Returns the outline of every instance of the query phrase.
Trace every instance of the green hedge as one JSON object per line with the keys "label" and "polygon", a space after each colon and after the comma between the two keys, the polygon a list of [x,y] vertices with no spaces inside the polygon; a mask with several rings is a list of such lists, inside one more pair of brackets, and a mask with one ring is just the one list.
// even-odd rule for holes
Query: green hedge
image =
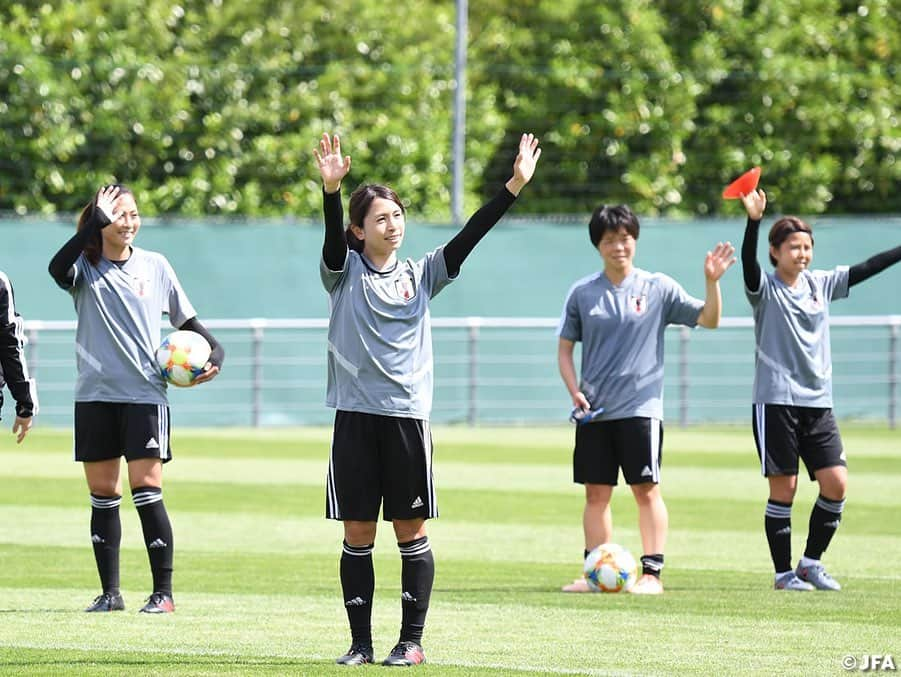
{"label": "green hedge", "polygon": [[[145,213],[318,217],[321,197],[311,151],[323,131],[338,131],[353,162],[350,184],[380,181],[394,186],[419,215],[436,220],[449,219],[455,10],[453,2],[361,0],[236,2],[232,1],[82,0],[76,3],[5,2],[0,9],[0,212],[76,212],[100,184],[115,179],[132,186]],[[761,164],[772,212],[831,213],[901,212],[901,137],[896,103],[901,99],[901,17],[896,0],[640,0],[607,2],[568,0],[517,3],[485,0],[470,2],[467,86],[466,205],[470,210],[508,178],[517,137],[527,129],[543,139],[542,167],[518,212],[583,215],[599,202],[627,202],[644,214],[706,214],[739,209],[718,197],[723,185],[750,165]]]}

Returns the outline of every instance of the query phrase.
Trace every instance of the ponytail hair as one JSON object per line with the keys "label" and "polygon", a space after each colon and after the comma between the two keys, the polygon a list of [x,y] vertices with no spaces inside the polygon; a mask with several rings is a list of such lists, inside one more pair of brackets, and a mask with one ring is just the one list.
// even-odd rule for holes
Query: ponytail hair
{"label": "ponytail hair", "polygon": [[358,253],[362,254],[364,247],[364,241],[360,239],[354,234],[352,225],[348,225],[345,230],[345,240],[348,248]]}
{"label": "ponytail hair", "polygon": [[349,199],[349,213],[350,223],[345,232],[345,239],[349,248],[359,253],[364,250],[364,242],[354,234],[352,228],[356,226],[362,229],[365,218],[373,201],[377,198],[387,199],[395,203],[400,209],[402,213],[406,214],[405,208],[399,197],[394,190],[386,186],[377,184],[364,184],[355,189]]}
{"label": "ponytail hair", "polygon": [[[94,229],[89,235],[85,244],[83,251],[90,264],[96,267],[99,262],[102,255],[102,243],[101,228],[97,227],[96,202],[96,196],[82,209],[77,222],[77,233],[87,229]],[[122,184],[111,184],[119,188],[119,195],[128,194],[132,194],[132,191]]]}

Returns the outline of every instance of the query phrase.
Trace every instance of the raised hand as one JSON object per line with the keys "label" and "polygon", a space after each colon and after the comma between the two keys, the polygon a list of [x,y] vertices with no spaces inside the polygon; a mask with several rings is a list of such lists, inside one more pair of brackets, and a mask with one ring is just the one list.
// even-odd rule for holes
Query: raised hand
{"label": "raised hand", "polygon": [[734,246],[729,242],[724,243],[720,242],[716,246],[712,252],[708,251],[705,259],[704,268],[705,277],[712,282],[717,282],[736,261],[734,256],[735,250]]}
{"label": "raised hand", "polygon": [[339,136],[335,134],[332,138],[324,132],[319,144],[320,148],[313,151],[323,182],[326,192],[333,193],[340,188],[341,180],[349,173],[351,165],[351,156],[342,156]]}
{"label": "raised hand", "polygon": [[542,151],[538,147],[539,141],[532,133],[524,134],[520,138],[519,151],[513,165],[513,176],[507,183],[507,189],[516,196],[520,191],[531,179],[534,174],[535,168]]}
{"label": "raised hand", "polygon": [[[116,221],[120,218],[121,214],[115,210],[115,202],[120,192],[119,186],[113,185],[108,185],[102,187],[97,193],[95,197],[95,208],[101,212],[108,219],[110,224]],[[104,227],[109,224],[104,224]]]}
{"label": "raised hand", "polygon": [[750,219],[757,221],[761,219],[765,210],[767,201],[765,193],[762,189],[758,189],[746,194],[741,195],[741,200],[745,208]]}

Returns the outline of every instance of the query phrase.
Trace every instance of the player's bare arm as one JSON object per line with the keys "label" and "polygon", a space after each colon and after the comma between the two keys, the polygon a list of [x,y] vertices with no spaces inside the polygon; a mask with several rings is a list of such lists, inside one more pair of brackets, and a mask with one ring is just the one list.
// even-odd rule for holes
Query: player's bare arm
{"label": "player's bare arm", "polygon": [[506,182],[506,188],[516,197],[522,189],[531,179],[534,174],[536,166],[542,150],[538,147],[539,141],[532,133],[523,133],[519,145],[519,151],[513,166],[513,176]]}
{"label": "player's bare arm", "polygon": [[731,242],[721,243],[720,241],[712,251],[708,251],[705,258],[704,268],[706,293],[704,306],[698,316],[698,324],[706,328],[716,328],[719,324],[722,312],[722,301],[719,281],[726,272],[735,262],[735,249]]}

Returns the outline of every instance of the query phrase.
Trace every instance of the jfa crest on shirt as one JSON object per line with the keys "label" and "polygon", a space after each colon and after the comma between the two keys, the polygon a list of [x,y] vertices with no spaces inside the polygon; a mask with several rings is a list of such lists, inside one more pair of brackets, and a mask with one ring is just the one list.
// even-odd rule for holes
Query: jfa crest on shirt
{"label": "jfa crest on shirt", "polygon": [[628,300],[629,309],[636,314],[641,315],[646,312],[648,302],[646,293],[639,295],[629,295]]}
{"label": "jfa crest on shirt", "polygon": [[403,273],[394,280],[395,291],[399,298],[401,298],[406,301],[412,299],[415,295],[415,285],[411,274],[408,270]]}
{"label": "jfa crest on shirt", "polygon": [[137,296],[142,297],[146,295],[149,282],[141,277],[133,276],[130,281],[131,286]]}

